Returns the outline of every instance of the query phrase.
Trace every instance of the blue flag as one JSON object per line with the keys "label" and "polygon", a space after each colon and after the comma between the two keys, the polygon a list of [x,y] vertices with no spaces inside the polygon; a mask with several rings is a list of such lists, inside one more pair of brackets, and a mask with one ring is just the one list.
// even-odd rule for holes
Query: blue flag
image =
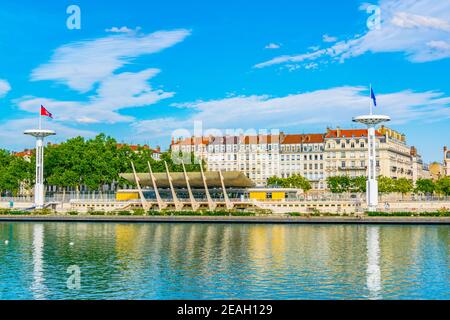
{"label": "blue flag", "polygon": [[373,99],[374,106],[378,106],[377,105],[376,97],[372,88],[371,86],[371,94],[370,92],[371,96],[372,101]]}

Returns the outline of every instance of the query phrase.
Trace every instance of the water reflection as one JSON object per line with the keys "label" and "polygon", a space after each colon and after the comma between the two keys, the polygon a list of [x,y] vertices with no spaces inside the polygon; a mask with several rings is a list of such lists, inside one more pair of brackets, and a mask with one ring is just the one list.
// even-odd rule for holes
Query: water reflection
{"label": "water reflection", "polygon": [[[44,224],[0,223],[0,239],[11,239],[10,246],[0,246],[0,298],[67,299],[299,299],[329,299],[450,298],[449,226],[392,226],[294,225],[124,224],[48,223]],[[82,274],[81,291],[71,291],[66,289],[67,269],[71,264],[80,266]],[[75,243],[74,247],[69,246],[70,241]]]}
{"label": "water reflection", "polygon": [[370,293],[369,296],[372,299],[382,299],[381,292],[382,287],[381,284],[381,279],[380,256],[380,244],[379,239],[380,227],[369,227],[367,230],[367,286]]}
{"label": "water reflection", "polygon": [[32,255],[33,267],[33,282],[31,286],[31,290],[33,294],[34,299],[39,300],[45,299],[45,295],[44,293],[46,289],[44,282],[45,281],[44,274],[43,262],[44,240],[44,228],[43,224],[35,224],[33,227],[33,251]]}

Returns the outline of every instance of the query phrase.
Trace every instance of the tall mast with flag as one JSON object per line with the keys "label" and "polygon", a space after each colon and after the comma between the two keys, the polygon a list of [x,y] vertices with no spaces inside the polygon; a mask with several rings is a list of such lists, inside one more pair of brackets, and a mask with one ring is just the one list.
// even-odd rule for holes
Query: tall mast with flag
{"label": "tall mast with flag", "polygon": [[48,117],[53,119],[53,117],[52,113],[49,112],[45,107],[41,105],[40,109],[39,118],[39,128],[41,131],[42,127],[42,118],[43,116]]}
{"label": "tall mast with flag", "polygon": [[378,192],[377,169],[376,130],[376,126],[381,123],[390,121],[390,117],[385,115],[373,115],[373,106],[377,106],[377,101],[371,84],[370,87],[370,115],[364,115],[353,118],[353,121],[366,125],[368,129],[368,157],[367,172],[366,195],[367,209],[372,212],[377,210],[378,204]]}
{"label": "tall mast with flag", "polygon": [[377,107],[377,102],[376,97],[373,90],[372,85],[371,83],[370,85],[370,115],[373,115],[373,106]]}
{"label": "tall mast with flag", "polygon": [[45,137],[57,134],[51,130],[46,130],[42,129],[42,116],[53,118],[53,116],[46,108],[41,105],[39,115],[39,129],[29,130],[25,131],[24,134],[32,136],[36,138],[36,172],[35,181],[34,200],[36,209],[40,209],[44,208],[45,204],[44,176],[44,141]]}

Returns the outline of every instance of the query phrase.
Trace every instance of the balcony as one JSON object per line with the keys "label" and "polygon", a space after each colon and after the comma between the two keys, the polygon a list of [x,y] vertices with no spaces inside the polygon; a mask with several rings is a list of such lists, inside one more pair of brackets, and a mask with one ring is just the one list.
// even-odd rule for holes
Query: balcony
{"label": "balcony", "polygon": [[367,170],[367,166],[344,166],[340,165],[339,167],[338,165],[338,169],[343,171],[354,170]]}

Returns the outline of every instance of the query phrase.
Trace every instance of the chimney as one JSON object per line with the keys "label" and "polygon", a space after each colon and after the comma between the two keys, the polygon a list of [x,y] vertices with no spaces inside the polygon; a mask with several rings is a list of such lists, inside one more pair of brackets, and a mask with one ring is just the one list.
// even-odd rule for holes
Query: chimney
{"label": "chimney", "polygon": [[283,131],[280,131],[279,136],[279,143],[282,143],[284,140],[286,135],[285,134]]}
{"label": "chimney", "polygon": [[341,130],[339,126],[338,125],[336,129],[337,133],[337,137],[340,137],[341,135]]}

